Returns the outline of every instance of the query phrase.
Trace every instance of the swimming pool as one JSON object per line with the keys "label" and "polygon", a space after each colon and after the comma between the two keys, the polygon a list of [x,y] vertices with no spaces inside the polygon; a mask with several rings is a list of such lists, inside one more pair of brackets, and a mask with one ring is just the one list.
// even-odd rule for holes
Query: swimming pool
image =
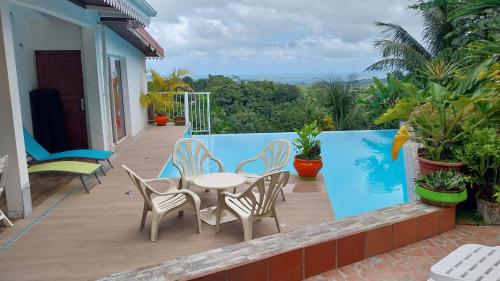
{"label": "swimming pool", "polygon": [[[341,131],[323,132],[319,137],[322,141],[322,154],[324,166],[321,171],[323,175],[332,207],[336,218],[342,218],[394,205],[408,201],[403,154],[395,162],[391,158],[391,151],[392,139],[397,130],[374,130],[372,131]],[[253,157],[271,141],[277,139],[286,139],[292,142],[295,137],[296,133],[263,133],[261,134],[234,134],[206,135],[194,136],[202,141],[214,155],[224,163],[226,171],[234,171],[240,161]],[[161,173],[160,177],[180,177],[177,171],[169,160]],[[261,166],[258,162],[244,167],[246,171],[258,173]],[[296,173],[290,160],[288,168],[292,173]],[[216,170],[215,164],[211,168]]]}

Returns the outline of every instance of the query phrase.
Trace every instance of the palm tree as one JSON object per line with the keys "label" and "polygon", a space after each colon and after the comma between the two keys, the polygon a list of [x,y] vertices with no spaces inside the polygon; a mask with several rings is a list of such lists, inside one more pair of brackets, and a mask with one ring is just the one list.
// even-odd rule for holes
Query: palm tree
{"label": "palm tree", "polygon": [[162,77],[159,73],[153,70],[151,72],[152,77],[151,82],[148,83],[148,93],[140,95],[140,105],[147,108],[152,107],[155,112],[164,114],[174,106],[173,95],[176,93],[186,91],[193,91],[190,85],[182,80],[185,76],[189,74],[189,71],[185,69],[174,69],[166,78]]}
{"label": "palm tree", "polygon": [[364,122],[361,117],[363,105],[356,103],[358,98],[359,94],[356,90],[356,81],[357,77],[354,75],[349,76],[346,82],[339,77],[328,76],[322,79],[315,84],[318,95],[318,100],[331,112],[335,130],[345,130],[362,128],[365,124],[360,124],[360,122]]}
{"label": "palm tree", "polygon": [[380,51],[382,58],[381,60],[369,66],[366,70],[387,71],[395,71],[412,72],[425,66],[426,62],[432,58],[432,54],[401,26],[397,24],[390,23],[376,22],[375,25],[382,29],[382,34],[384,35],[384,39],[377,39],[374,43],[375,48]]}
{"label": "palm tree", "polygon": [[381,29],[384,39],[377,39],[374,44],[375,48],[379,50],[382,57],[381,60],[369,66],[366,70],[387,71],[394,71],[413,72],[419,69],[423,69],[430,60],[442,51],[451,46],[452,39],[446,36],[454,30],[449,15],[455,7],[454,1],[444,0],[433,0],[426,2],[422,1],[418,4],[409,7],[418,11],[424,19],[423,39],[427,46],[423,45],[401,26],[393,23],[376,22],[375,25]]}

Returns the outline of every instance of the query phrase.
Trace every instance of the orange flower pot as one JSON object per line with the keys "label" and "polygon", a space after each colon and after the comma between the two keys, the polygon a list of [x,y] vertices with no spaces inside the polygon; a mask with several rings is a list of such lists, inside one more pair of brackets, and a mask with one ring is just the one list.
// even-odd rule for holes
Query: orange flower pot
{"label": "orange flower pot", "polygon": [[168,123],[169,119],[167,115],[163,114],[158,114],[156,115],[155,116],[155,122],[157,126],[164,126]]}
{"label": "orange flower pot", "polygon": [[317,160],[309,160],[299,159],[296,155],[294,160],[293,165],[297,172],[300,177],[309,178],[315,178],[323,166],[323,163],[321,157]]}
{"label": "orange flower pot", "polygon": [[420,172],[421,175],[425,175],[429,173],[434,171],[445,170],[452,170],[456,172],[461,172],[461,170],[464,165],[464,163],[460,162],[448,162],[434,161],[426,159],[426,153],[423,151],[419,150],[418,155],[416,158],[419,164]]}

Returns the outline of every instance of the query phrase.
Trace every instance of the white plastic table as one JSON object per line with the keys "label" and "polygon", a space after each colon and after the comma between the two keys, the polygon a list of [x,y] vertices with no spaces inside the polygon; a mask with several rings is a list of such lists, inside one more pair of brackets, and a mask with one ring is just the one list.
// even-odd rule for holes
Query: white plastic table
{"label": "white plastic table", "polygon": [[[192,182],[197,186],[206,189],[212,190],[216,190],[219,198],[221,193],[227,189],[231,189],[245,183],[247,179],[243,176],[235,173],[222,172],[224,173],[213,173],[196,176]],[[212,207],[206,208],[201,210],[200,213],[201,220],[210,225],[215,225],[216,221],[217,205]],[[223,211],[221,220],[221,224],[229,222],[236,220],[236,218],[230,213],[226,211]]]}

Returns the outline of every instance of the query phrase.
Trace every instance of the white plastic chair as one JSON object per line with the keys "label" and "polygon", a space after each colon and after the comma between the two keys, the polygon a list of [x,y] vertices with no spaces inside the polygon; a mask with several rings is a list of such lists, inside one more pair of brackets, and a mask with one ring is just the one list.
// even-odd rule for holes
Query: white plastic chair
{"label": "white plastic chair", "polygon": [[282,232],[275,207],[275,202],[279,193],[288,181],[290,173],[287,171],[282,171],[263,176],[256,181],[245,191],[239,194],[235,194],[228,192],[222,192],[219,198],[219,202],[217,210],[216,225],[216,232],[219,232],[222,211],[227,210],[242,221],[244,233],[244,241],[252,240],[253,221],[268,217],[274,217],[278,232]]}
{"label": "white plastic chair", "polygon": [[[8,162],[8,155],[6,155],[1,158],[0,159],[0,196],[1,196],[3,192],[6,185],[7,172]],[[12,222],[8,219],[6,215],[0,210],[0,221],[4,221],[5,225],[11,227],[13,226]]]}
{"label": "white plastic chair", "polygon": [[206,168],[208,168],[206,160],[213,160],[218,166],[220,172],[224,172],[224,167],[222,162],[214,156],[200,140],[192,138],[186,138],[180,140],[175,143],[172,159],[173,165],[178,169],[181,176],[181,187],[184,189],[188,189],[195,184],[193,181],[195,176],[205,174],[207,173]]}
{"label": "white plastic chair", "polygon": [[493,247],[475,244],[466,244],[461,246],[442,259],[431,267],[431,272],[429,281],[464,281],[471,280],[492,281],[496,281],[500,280],[500,246]]}
{"label": "white plastic chair", "polygon": [[[236,173],[243,175],[247,178],[247,183],[252,184],[263,175],[272,173],[280,171],[287,167],[290,160],[291,152],[291,143],[288,141],[283,139],[279,139],[273,141],[261,151],[260,151],[258,155],[253,158],[243,161],[239,163],[236,169]],[[247,173],[242,170],[246,164],[260,160],[261,158],[264,162],[264,169],[261,174],[257,174]],[[283,190],[281,190],[282,200],[285,201],[285,196]],[[233,192],[236,193],[236,187]]]}
{"label": "white plastic chair", "polygon": [[[187,205],[194,209],[197,223],[196,224],[196,230],[198,234],[201,228],[200,213],[200,208],[201,200],[194,192],[182,189],[177,189],[176,185],[171,179],[163,178],[144,180],[132,171],[126,166],[122,164],[122,167],[130,177],[144,199],[144,205],[140,228],[143,230],[147,214],[150,210],[152,212],[151,233],[151,241],[156,241],[158,234],[158,227],[161,220],[169,213],[183,210]],[[168,189],[166,192],[160,192],[156,190],[148,184],[153,182],[161,182],[165,184]]]}

